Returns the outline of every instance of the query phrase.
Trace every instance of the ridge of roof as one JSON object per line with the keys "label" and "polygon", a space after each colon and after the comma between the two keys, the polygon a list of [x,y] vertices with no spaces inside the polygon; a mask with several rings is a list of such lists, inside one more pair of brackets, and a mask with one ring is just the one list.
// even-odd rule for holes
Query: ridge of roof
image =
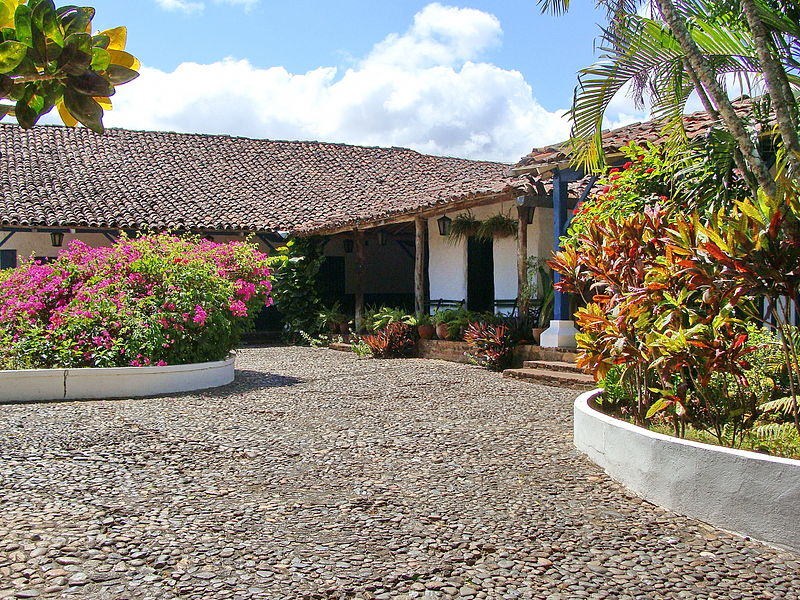
{"label": "ridge of roof", "polygon": [[[278,139],[219,133],[191,132],[184,132],[169,130],[137,129],[118,127],[107,127],[106,132],[161,135],[191,138],[220,139],[238,141],[293,145],[309,145],[367,150],[376,150],[395,151],[411,153],[423,157],[498,165],[512,166],[513,163],[508,162],[468,158],[449,155],[432,154],[402,146],[393,146],[367,145],[343,142],[334,142],[321,140],[283,139]],[[63,125],[46,123],[38,125],[33,129],[20,131],[28,132],[43,128],[73,132],[77,132],[82,135],[92,135],[102,139],[103,135],[96,134],[87,128],[80,126],[74,128]],[[0,130],[7,129],[21,130],[18,125],[8,122],[0,122]]]}

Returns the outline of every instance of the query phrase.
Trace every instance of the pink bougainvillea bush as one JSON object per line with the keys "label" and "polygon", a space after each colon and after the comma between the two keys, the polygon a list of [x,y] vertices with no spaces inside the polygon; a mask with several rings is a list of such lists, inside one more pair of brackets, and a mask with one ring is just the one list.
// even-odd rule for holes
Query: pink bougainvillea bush
{"label": "pink bougainvillea bush", "polygon": [[27,263],[0,276],[0,339],[3,349],[0,359],[4,368],[98,367],[182,364],[223,359],[236,345],[242,332],[249,328],[261,307],[272,304],[270,275],[266,255],[246,241],[227,244],[156,233],[134,239],[122,238],[111,247],[93,248],[76,240],[52,264]]}

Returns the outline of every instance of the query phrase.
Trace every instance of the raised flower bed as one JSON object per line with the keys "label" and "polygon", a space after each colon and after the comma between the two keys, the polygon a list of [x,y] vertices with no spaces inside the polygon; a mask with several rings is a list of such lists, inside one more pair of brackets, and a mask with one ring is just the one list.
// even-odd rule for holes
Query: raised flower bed
{"label": "raised flower bed", "polygon": [[223,385],[233,380],[233,358],[229,355],[261,306],[271,304],[268,258],[247,242],[221,244],[199,239],[162,234],[130,239],[123,237],[111,247],[93,248],[76,241],[51,264],[27,263],[0,276],[0,384],[0,401],[143,396],[192,390]]}
{"label": "raised flower bed", "polygon": [[611,477],[645,500],[683,515],[703,521],[716,527],[800,552],[800,529],[797,525],[797,508],[800,504],[800,461],[696,442],[657,433],[609,416],[596,409],[592,401],[603,391],[596,390],[579,396],[574,405],[574,441],[577,448],[585,453]]}

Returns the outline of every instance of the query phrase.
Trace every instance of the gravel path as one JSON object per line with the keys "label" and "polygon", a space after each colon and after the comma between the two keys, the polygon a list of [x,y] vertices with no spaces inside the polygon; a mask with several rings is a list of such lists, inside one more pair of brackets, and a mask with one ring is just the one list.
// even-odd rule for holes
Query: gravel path
{"label": "gravel path", "polygon": [[423,360],[375,361],[326,350],[273,348],[241,351],[237,383],[210,393],[182,395],[177,398],[0,406],[0,598],[158,599],[437,598],[637,599],[642,598],[800,598],[800,558],[710,528],[643,503],[612,482],[571,446],[571,404],[575,393],[508,380],[473,367]]}

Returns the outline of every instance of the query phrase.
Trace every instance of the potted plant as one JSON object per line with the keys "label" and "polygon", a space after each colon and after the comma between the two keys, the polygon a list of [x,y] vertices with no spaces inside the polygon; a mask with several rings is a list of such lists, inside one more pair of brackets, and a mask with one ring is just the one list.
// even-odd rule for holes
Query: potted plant
{"label": "potted plant", "polygon": [[461,213],[456,216],[451,223],[450,232],[448,236],[448,240],[451,244],[455,244],[476,234],[481,226],[481,222],[475,218],[471,211],[468,210],[466,213]]}
{"label": "potted plant", "polygon": [[475,234],[476,238],[487,241],[497,238],[505,238],[517,235],[518,225],[517,221],[505,215],[498,214],[492,216],[480,223]]}
{"label": "potted plant", "polygon": [[450,339],[450,327],[449,323],[453,318],[454,309],[447,309],[445,310],[437,310],[432,317],[432,322],[435,326],[435,331],[438,338],[444,340]]}
{"label": "potted plant", "polygon": [[[342,313],[340,304],[336,302],[329,308],[323,308],[318,314],[318,318],[321,328],[326,328],[332,333],[339,333],[342,329],[341,324],[344,323],[346,327],[347,325],[348,318]],[[346,329],[343,333],[347,333]]]}
{"label": "potted plant", "polygon": [[432,339],[435,333],[435,328],[432,322],[430,315],[426,314],[421,314],[416,319],[417,331],[420,338],[427,340]]}

